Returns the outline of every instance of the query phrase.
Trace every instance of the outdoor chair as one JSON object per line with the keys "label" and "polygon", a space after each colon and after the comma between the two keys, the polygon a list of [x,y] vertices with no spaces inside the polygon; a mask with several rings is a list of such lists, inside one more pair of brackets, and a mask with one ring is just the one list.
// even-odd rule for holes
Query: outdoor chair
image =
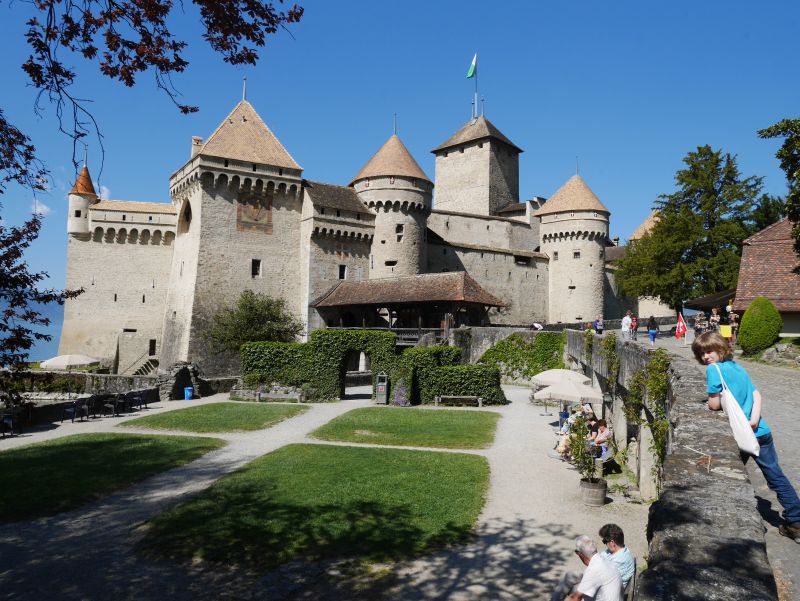
{"label": "outdoor chair", "polygon": [[109,398],[104,401],[102,408],[103,416],[105,416],[107,411],[111,412],[112,416],[116,416],[121,414],[120,407],[124,409],[125,405],[125,400],[123,395],[119,394],[114,394]]}
{"label": "outdoor chair", "polygon": [[146,393],[140,392],[135,392],[128,395],[128,406],[132,409],[136,406],[141,412],[143,405],[145,409],[149,407],[147,407]]}
{"label": "outdoor chair", "polygon": [[5,438],[7,430],[13,438],[15,427],[20,435],[22,433],[20,424],[15,414],[11,409],[0,414],[0,431],[2,431],[2,438]]}
{"label": "outdoor chair", "polygon": [[77,416],[81,422],[85,418],[88,420],[90,412],[89,406],[85,398],[78,400],[66,403],[62,407],[61,423],[63,423],[65,417],[70,417],[71,421],[73,424]]}

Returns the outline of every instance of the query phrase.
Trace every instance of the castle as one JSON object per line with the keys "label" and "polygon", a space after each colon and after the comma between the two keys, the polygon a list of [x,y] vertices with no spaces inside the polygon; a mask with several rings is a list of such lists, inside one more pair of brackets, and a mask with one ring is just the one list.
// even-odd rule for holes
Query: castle
{"label": "castle", "polygon": [[622,316],[623,302],[616,293],[607,251],[617,248],[608,239],[610,213],[579,175],[572,176],[550,199],[519,200],[519,148],[483,116],[472,119],[435,149],[435,186],[396,135],[390,137],[346,187],[303,179],[303,170],[244,98],[206,140],[192,137],[190,158],[169,178],[171,204],[98,199],[85,164],[69,196],[67,288],[85,288],[83,294],[66,302],[59,354],[80,353],[102,359],[124,374],[144,373],[180,360],[197,362],[209,375],[231,372],[230,360],[210,355],[202,335],[213,313],[233,304],[245,288],[285,300],[290,311],[307,325],[307,330],[337,326],[447,329],[461,325],[577,322]]}

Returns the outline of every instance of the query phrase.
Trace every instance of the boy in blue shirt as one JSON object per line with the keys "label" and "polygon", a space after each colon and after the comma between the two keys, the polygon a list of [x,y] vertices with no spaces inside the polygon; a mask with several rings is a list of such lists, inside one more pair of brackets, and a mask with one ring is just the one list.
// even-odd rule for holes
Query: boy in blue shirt
{"label": "boy in blue shirt", "polygon": [[[769,486],[776,494],[784,510],[783,516],[786,522],[779,527],[779,533],[800,543],[800,500],[796,491],[780,467],[770,428],[761,416],[762,398],[746,371],[732,359],[732,352],[728,341],[716,332],[708,332],[698,337],[692,345],[692,350],[698,362],[706,366],[708,405],[711,410],[721,410],[720,394],[722,390],[721,376],[748,419],[759,444],[759,456],[754,458]],[[749,455],[745,455],[743,461],[749,460]]]}

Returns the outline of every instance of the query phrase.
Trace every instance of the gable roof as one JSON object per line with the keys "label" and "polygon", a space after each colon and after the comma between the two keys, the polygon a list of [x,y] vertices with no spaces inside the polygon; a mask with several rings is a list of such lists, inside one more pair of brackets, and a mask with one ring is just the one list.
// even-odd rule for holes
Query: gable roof
{"label": "gable roof", "polygon": [[248,101],[242,100],[234,108],[203,145],[198,154],[213,156],[248,162],[300,170],[302,169],[278,140]]}
{"label": "gable roof", "polygon": [[503,207],[497,211],[498,214],[517,213],[526,213],[527,200],[522,202],[513,202]]}
{"label": "gable roof", "polygon": [[394,134],[388,139],[351,181],[350,185],[359,180],[371,177],[394,176],[400,176],[420,179],[430,183],[431,181],[420,167],[398,136]]}
{"label": "gable roof", "polygon": [[308,192],[313,204],[316,206],[327,207],[361,213],[371,213],[365,204],[361,201],[353,188],[305,180],[303,180],[304,187]]}
{"label": "gable roof", "polygon": [[537,216],[581,210],[591,210],[609,213],[608,209],[604,206],[582,178],[576,174],[569,179],[561,188],[533,214]]}
{"label": "gable roof", "polygon": [[787,217],[762,230],[744,241],[734,305],[734,311],[744,311],[753,299],[760,296],[768,298],[779,312],[800,312],[800,274],[792,272],[800,263],[793,247],[794,241],[791,235],[792,224]]}
{"label": "gable roof", "polygon": [[465,272],[451,272],[361,281],[357,282],[344,280],[336,284],[326,293],[311,303],[311,307],[324,307],[358,305],[374,305],[381,306],[429,302],[461,302],[498,307],[504,307],[505,303],[485,290],[471,277]]}
{"label": "gable roof", "polygon": [[494,139],[500,141],[521,153],[523,150],[517,146],[484,116],[482,115],[476,119],[471,119],[454,134],[444,142],[432,150],[431,152],[435,154],[446,149],[466,143],[483,139]]}
{"label": "gable roof", "polygon": [[85,164],[81,170],[75,183],[70,192],[70,194],[80,194],[84,195],[97,196],[90,177],[87,166]]}

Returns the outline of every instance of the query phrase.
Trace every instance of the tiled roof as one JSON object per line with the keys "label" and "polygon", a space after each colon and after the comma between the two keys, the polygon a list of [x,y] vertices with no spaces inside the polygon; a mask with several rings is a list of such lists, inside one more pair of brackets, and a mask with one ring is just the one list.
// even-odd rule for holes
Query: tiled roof
{"label": "tiled roof", "polygon": [[643,223],[639,225],[637,229],[629,236],[629,240],[637,240],[641,238],[645,233],[650,233],[658,220],[658,212],[654,210],[650,214]]}
{"label": "tiled roof", "polygon": [[511,147],[519,152],[524,152],[498,130],[485,116],[481,116],[476,119],[472,119],[447,140],[431,151],[435,154],[446,149],[470,142],[490,138],[498,140]]}
{"label": "tiled roof", "polygon": [[498,307],[506,306],[501,300],[487,292],[472,278],[464,272],[453,272],[361,281],[362,282],[341,281],[325,294],[313,302],[310,306],[319,307],[362,305],[383,306],[429,302],[463,302]]}
{"label": "tiled roof", "polygon": [[70,194],[80,194],[96,196],[96,194],[86,165],[84,165],[80,172],[78,177],[73,187],[70,192]]}
{"label": "tiled roof", "polygon": [[[428,228],[428,243],[444,246],[456,249],[462,249],[483,251],[501,254],[527,257],[534,258],[547,258],[546,254],[540,252],[523,249],[517,249],[505,248],[459,242],[454,242],[446,241]],[[430,237],[432,233],[435,238]]]}
{"label": "tiled roof", "polygon": [[739,276],[734,305],[735,311],[744,311],[754,298],[761,296],[768,298],[780,312],[800,312],[800,274],[793,273],[793,269],[800,264],[793,247],[791,232],[792,223],[785,217],[780,221],[767,227],[744,241]]}
{"label": "tiled roof", "polygon": [[301,170],[299,166],[263,121],[249,102],[242,99],[217,128],[200,149],[199,154],[279,167]]}
{"label": "tiled roof", "polygon": [[604,206],[582,178],[576,174],[569,179],[544,205],[535,212],[537,216],[581,210],[591,210],[609,213],[608,209]]}
{"label": "tiled roof", "polygon": [[497,214],[516,213],[525,212],[526,208],[527,202],[513,202],[498,210]]}
{"label": "tiled roof", "polygon": [[352,180],[351,184],[361,179],[372,177],[393,176],[399,176],[415,178],[430,182],[431,181],[420,167],[397,135],[392,135],[374,155]]}
{"label": "tiled roof", "polygon": [[92,210],[101,210],[108,211],[150,213],[171,214],[176,213],[174,206],[170,203],[143,202],[131,201],[103,200],[89,207]]}
{"label": "tiled roof", "polygon": [[369,213],[370,211],[359,198],[354,188],[304,180],[303,184],[315,206],[327,207],[345,210],[358,213]]}
{"label": "tiled roof", "polygon": [[620,259],[624,257],[626,253],[627,249],[625,246],[609,246],[605,248],[605,262],[612,262]]}

